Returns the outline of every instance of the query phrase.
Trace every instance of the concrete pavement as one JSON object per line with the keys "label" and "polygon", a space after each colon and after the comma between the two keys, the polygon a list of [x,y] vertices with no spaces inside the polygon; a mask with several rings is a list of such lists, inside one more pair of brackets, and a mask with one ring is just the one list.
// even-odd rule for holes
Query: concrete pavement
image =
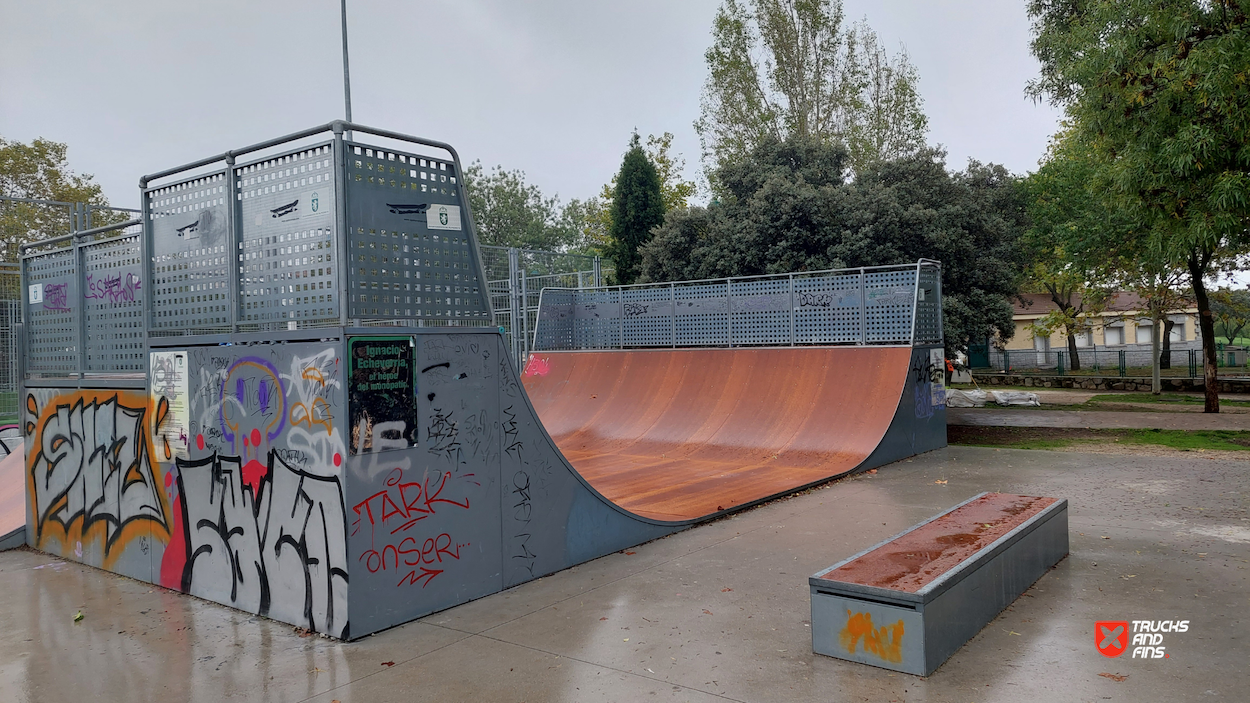
{"label": "concrete pavement", "polygon": [[[287,626],[31,551],[0,553],[0,700],[48,703],[95,701],[303,701],[351,703],[397,701],[1026,701],[1242,701],[1250,679],[1245,663],[1250,556],[1250,463],[1183,457],[1155,458],[951,447],[681,533],[347,644],[297,633]],[[985,489],[1066,497],[1070,502],[1071,554],[927,680],[812,654],[807,576]],[[1166,636],[1167,660],[1106,659],[1094,649],[1095,620],[1188,619],[1188,633]]]}

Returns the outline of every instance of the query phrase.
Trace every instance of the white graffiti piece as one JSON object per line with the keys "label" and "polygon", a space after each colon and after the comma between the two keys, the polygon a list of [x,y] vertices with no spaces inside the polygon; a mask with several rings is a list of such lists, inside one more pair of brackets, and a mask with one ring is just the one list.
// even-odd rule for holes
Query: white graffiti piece
{"label": "white graffiti piece", "polygon": [[280,374],[287,393],[289,423],[283,437],[285,448],[301,453],[307,460],[304,470],[326,476],[339,474],[341,461],[346,452],[345,443],[332,415],[333,397],[341,390],[340,367],[335,348],[330,347],[310,357],[292,356],[287,369]]}
{"label": "white graffiti piece", "polygon": [[178,479],[187,543],[187,558],[182,577],[182,591],[342,638],[348,637],[346,545],[343,490],[339,478],[319,476],[291,467],[270,451],[268,469],[256,494],[244,482],[240,458],[215,455],[197,461],[178,461]]}
{"label": "white graffiti piece", "polygon": [[104,555],[108,555],[127,524],[137,520],[149,520],[167,530],[167,521],[149,454],[143,407],[125,407],[114,395],[106,400],[93,399],[85,403],[80,396],[73,405],[59,405],[36,430],[36,455],[30,466],[35,492],[36,545],[54,522],[67,531],[73,521],[82,519],[82,534],[103,523],[105,532]]}

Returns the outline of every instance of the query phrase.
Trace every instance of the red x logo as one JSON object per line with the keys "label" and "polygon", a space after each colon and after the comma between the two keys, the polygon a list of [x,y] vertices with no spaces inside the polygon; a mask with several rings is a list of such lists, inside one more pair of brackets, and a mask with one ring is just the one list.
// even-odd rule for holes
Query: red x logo
{"label": "red x logo", "polygon": [[1108,657],[1118,657],[1127,649],[1129,638],[1129,623],[1125,621],[1098,621],[1095,627],[1095,641],[1099,652]]}

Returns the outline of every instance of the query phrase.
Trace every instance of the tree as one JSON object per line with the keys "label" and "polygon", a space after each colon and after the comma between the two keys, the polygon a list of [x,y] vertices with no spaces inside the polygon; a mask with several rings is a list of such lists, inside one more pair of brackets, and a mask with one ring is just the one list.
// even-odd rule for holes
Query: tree
{"label": "tree", "polygon": [[1024,263],[1020,239],[1025,223],[1024,202],[1018,180],[999,166],[971,163],[963,173],[947,173],[943,152],[931,149],[869,166],[848,184],[845,177],[849,155],[844,147],[812,137],[792,137],[784,141],[765,139],[745,159],[727,164],[714,174],[725,195],[706,207],[670,212],[650,244],[643,249],[643,280],[660,281],[778,273],[913,262],[924,256],[942,261],[943,317],[948,353],[966,350],[969,341],[996,337],[1007,340],[1015,332],[1010,298],[1016,294]]}
{"label": "tree", "polygon": [[1051,143],[1046,157],[1039,169],[1023,182],[1029,226],[1022,241],[1027,250],[1030,265],[1026,271],[1026,287],[1048,294],[1056,308],[1032,324],[1038,333],[1048,336],[1055,331],[1065,332],[1072,370],[1081,369],[1077,335],[1091,331],[1090,321],[1100,316],[1114,292],[1114,259],[1104,244],[1107,239],[1122,234],[1122,224],[1108,214],[1088,185],[1092,165],[1075,151],[1067,133],[1062,131]]}
{"label": "tree", "polygon": [[[665,212],[687,207],[689,199],[697,192],[695,183],[684,180],[685,161],[680,154],[674,155],[670,153],[674,136],[666,131],[662,136],[651,135],[647,137],[645,149],[647,156],[655,166],[661,185],[661,198]],[[579,202],[583,238],[587,247],[599,252],[607,250],[612,222],[612,207],[617,179],[615,174],[610,183],[604,185],[599,195]]]}
{"label": "tree", "polygon": [[639,254],[637,250],[651,240],[653,229],[663,222],[664,216],[661,183],[657,170],[642,148],[639,137],[635,132],[623,160],[621,168],[616,178],[611,210],[611,225],[607,255],[614,261],[616,281],[620,284],[632,284],[638,276]]}
{"label": "tree", "polygon": [[[71,203],[87,203],[100,212],[93,212],[93,226],[100,226],[125,221],[125,214],[111,211],[99,185],[92,180],[94,176],[75,174],[69,166],[66,144],[38,138],[27,144],[0,138],[0,196]],[[0,200],[0,257],[7,262],[17,262],[19,245],[65,234],[72,230],[70,208]]]}
{"label": "tree", "polygon": [[782,141],[792,136],[842,142],[848,147],[851,166],[858,172],[874,161],[913,153],[923,146],[927,123],[917,88],[918,74],[903,51],[891,58],[866,22],[845,28],[841,0],[725,0],[713,22],[713,44],[704,55],[710,72],[703,93],[701,118],[694,124],[701,138],[706,165],[714,169],[745,156],[766,138]]}
{"label": "tree", "polygon": [[1138,228],[1150,249],[1168,258],[1185,262],[1199,315],[1203,348],[1206,412],[1219,412],[1214,321],[1205,281],[1250,246],[1250,85],[1250,20],[1246,0],[1184,0],[1162,3],[1145,0],[1030,0],[1028,10],[1033,22],[1032,51],[1042,64],[1040,77],[1029,85],[1030,92],[1064,107],[1096,164],[1093,181]]}
{"label": "tree", "polygon": [[1226,339],[1229,345],[1235,344],[1235,340],[1240,337],[1243,330],[1250,326],[1250,290],[1240,289],[1222,288],[1211,292],[1210,297],[1212,312],[1215,319],[1215,329],[1218,334]]}
{"label": "tree", "polygon": [[567,252],[577,249],[582,242],[581,221],[581,203],[574,201],[562,207],[558,197],[545,197],[537,186],[527,182],[525,173],[520,170],[506,171],[499,165],[487,173],[480,162],[474,162],[465,171],[465,183],[480,243],[490,245],[528,248],[542,251]]}

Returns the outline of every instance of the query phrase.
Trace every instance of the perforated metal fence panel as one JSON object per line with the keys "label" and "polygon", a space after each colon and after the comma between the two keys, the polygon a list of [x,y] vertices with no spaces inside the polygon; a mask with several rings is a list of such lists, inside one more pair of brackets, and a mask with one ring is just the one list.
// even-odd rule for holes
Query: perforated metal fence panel
{"label": "perforated metal fence panel", "polygon": [[231,329],[230,288],[235,278],[230,275],[231,261],[235,257],[229,235],[226,173],[224,171],[144,191],[150,220],[152,297],[151,328],[155,335],[223,332]]}
{"label": "perforated metal fence panel", "polygon": [[916,344],[925,344],[942,343],[941,308],[940,302],[941,292],[941,281],[940,270],[934,267],[921,267],[916,302],[916,311],[915,328]]}
{"label": "perforated metal fence panel", "polygon": [[485,280],[467,212],[460,196],[461,177],[453,162],[349,142],[347,159],[348,287],[349,316],[355,319],[470,320],[486,325],[493,325]]}
{"label": "perforated metal fence panel", "polygon": [[[935,263],[925,262],[917,265],[772,276],[591,289],[544,289],[538,317],[535,350],[665,347],[831,345],[913,345],[913,315],[916,327],[915,344],[941,343],[940,270]],[[917,290],[917,269],[922,290]]]}
{"label": "perforated metal fence panel", "polygon": [[83,293],[84,321],[86,327],[85,370],[93,372],[142,371],[146,368],[146,361],[143,306],[143,268],[140,232],[136,229],[120,237],[82,245],[80,255],[83,261],[85,289]]}
{"label": "perforated metal fence panel", "polygon": [[26,307],[27,370],[42,373],[71,373],[77,371],[80,337],[75,312],[71,306],[80,302],[74,256],[75,250],[70,248],[29,256],[25,263]]}
{"label": "perforated metal fence panel", "polygon": [[291,325],[308,326],[339,323],[341,291],[338,272],[338,239],[336,233],[336,178],[331,142],[293,151],[235,168],[235,180],[239,194],[240,314],[243,329],[284,328]]}
{"label": "perforated metal fence panel", "polygon": [[912,338],[913,313],[916,294],[916,269],[892,271],[870,271],[864,274],[865,326],[865,343],[872,344],[910,343]]}
{"label": "perforated metal fence panel", "polygon": [[864,316],[861,291],[863,280],[861,273],[795,279],[795,342],[802,344],[828,343],[833,344],[852,344],[860,342]]}

